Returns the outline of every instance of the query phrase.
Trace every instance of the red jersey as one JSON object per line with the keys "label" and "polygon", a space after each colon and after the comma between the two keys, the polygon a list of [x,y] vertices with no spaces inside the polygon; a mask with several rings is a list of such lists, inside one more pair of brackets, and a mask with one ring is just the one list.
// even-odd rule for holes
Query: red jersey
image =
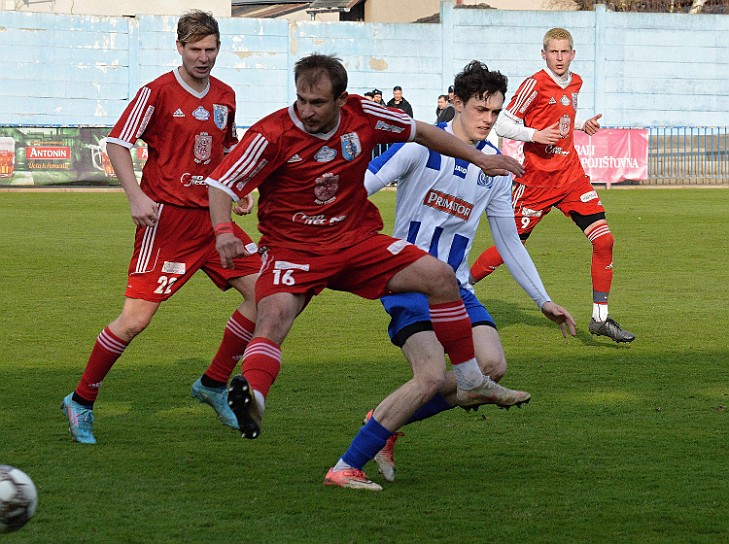
{"label": "red jersey", "polygon": [[279,245],[311,252],[323,253],[349,246],[382,229],[383,225],[378,209],[368,200],[363,179],[376,144],[410,141],[415,137],[415,121],[399,110],[386,108],[357,95],[351,95],[342,108],[337,126],[326,134],[309,134],[304,128],[293,105],[269,115],[251,127],[241,141],[208,178],[208,185],[224,190],[236,201],[256,188],[261,192],[258,207],[259,229],[262,235],[258,245]]}
{"label": "red jersey", "polygon": [[232,88],[211,76],[207,88],[201,92],[197,92],[184,82],[176,69],[141,87],[113,128],[107,140],[131,149],[139,137],[148,145],[148,158],[143,170],[140,186],[146,195],[156,202],[186,207],[208,207],[208,190],[203,181],[223,159],[224,151],[228,151],[238,142],[235,124],[235,94]]}
{"label": "red jersey", "polygon": [[577,75],[572,73],[565,83],[559,84],[547,70],[542,70],[523,82],[511,100],[507,108],[509,113],[523,120],[527,127],[542,130],[558,122],[562,139],[556,144],[541,144],[533,142],[525,142],[523,147],[525,175],[515,180],[525,186],[543,187],[562,187],[584,177],[585,173],[574,146],[573,135],[579,90],[582,85],[582,79]]}

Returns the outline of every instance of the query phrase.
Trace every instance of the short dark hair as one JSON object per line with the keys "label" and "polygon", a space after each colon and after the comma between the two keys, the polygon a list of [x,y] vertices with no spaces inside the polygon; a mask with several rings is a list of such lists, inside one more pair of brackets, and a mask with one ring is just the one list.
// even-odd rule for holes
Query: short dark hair
{"label": "short dark hair", "polygon": [[447,101],[448,101],[449,98],[448,95],[442,94],[438,96],[438,99],[443,99]]}
{"label": "short dark hair", "polygon": [[220,44],[220,32],[217,20],[213,17],[212,13],[199,10],[193,10],[186,13],[178,20],[177,29],[177,39],[183,46],[187,44],[199,41],[210,35],[215,35],[217,43]]}
{"label": "short dark hair", "polygon": [[453,93],[454,91],[454,86],[452,85],[451,84],[448,88],[448,93]]}
{"label": "short dark hair", "polygon": [[347,89],[348,79],[347,72],[340,59],[332,55],[327,55],[315,53],[300,59],[295,63],[294,69],[295,83],[302,77],[308,84],[313,85],[317,83],[323,74],[327,74],[331,82],[334,98],[338,98]]}
{"label": "short dark hair", "polygon": [[374,92],[370,91],[368,91],[364,93],[364,96],[370,97],[374,97]]}
{"label": "short dark hair", "polygon": [[401,86],[398,85],[393,87],[393,91],[402,91],[402,90]]}
{"label": "short dark hair", "polygon": [[507,77],[502,74],[498,71],[490,71],[487,65],[477,60],[472,60],[460,73],[456,75],[454,82],[454,93],[465,103],[471,98],[486,99],[497,92],[501,92],[505,96],[507,91],[508,81]]}

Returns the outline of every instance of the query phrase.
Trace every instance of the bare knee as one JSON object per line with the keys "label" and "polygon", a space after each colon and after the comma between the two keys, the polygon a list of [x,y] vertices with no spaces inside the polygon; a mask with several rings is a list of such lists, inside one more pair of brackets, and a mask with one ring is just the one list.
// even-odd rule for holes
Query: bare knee
{"label": "bare knee", "polygon": [[137,314],[128,315],[123,312],[120,316],[109,325],[110,330],[117,336],[124,341],[129,342],[135,337],[145,330],[151,321],[152,316]]}
{"label": "bare knee", "polygon": [[431,373],[414,377],[414,380],[418,387],[421,398],[425,401],[431,398],[441,390],[445,382],[445,374],[441,372],[440,374]]}
{"label": "bare knee", "polygon": [[460,290],[453,270],[450,265],[441,261],[437,261],[439,265],[434,265],[431,269],[428,278],[429,278],[427,295],[432,299],[436,301],[448,301],[460,298]]}

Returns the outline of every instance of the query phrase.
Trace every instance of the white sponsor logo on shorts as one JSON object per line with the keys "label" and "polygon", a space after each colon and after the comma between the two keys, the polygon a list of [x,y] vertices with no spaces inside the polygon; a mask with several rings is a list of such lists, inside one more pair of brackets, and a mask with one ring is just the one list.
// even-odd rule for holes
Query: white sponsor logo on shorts
{"label": "white sponsor logo on shorts", "polygon": [[165,261],[162,268],[162,273],[177,274],[181,275],[185,273],[186,269],[186,265],[185,263]]}
{"label": "white sponsor logo on shorts", "polygon": [[405,240],[397,240],[390,245],[387,249],[394,255],[398,254],[407,246],[411,244]]}
{"label": "white sponsor logo on shorts", "polygon": [[256,243],[252,242],[245,245],[245,249],[250,255],[254,254],[258,252],[258,247]]}
{"label": "white sponsor logo on shorts", "polygon": [[310,265],[308,264],[299,264],[286,261],[275,261],[274,265],[274,269],[279,270],[298,270],[309,271]]}
{"label": "white sponsor logo on shorts", "polygon": [[540,210],[534,210],[526,208],[522,208],[521,211],[521,215],[524,217],[541,217],[542,215],[542,211]]}
{"label": "white sponsor logo on shorts", "polygon": [[598,198],[598,196],[597,192],[593,190],[583,194],[579,197],[582,202],[587,202]]}

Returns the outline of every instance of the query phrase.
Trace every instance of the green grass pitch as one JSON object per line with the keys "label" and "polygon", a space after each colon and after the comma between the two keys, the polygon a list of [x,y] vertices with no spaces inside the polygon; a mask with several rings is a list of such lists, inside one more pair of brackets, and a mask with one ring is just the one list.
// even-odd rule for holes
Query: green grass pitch
{"label": "green grass pitch", "polygon": [[[244,441],[190,397],[190,386],[209,363],[238,295],[220,292],[201,274],[160,310],[149,329],[138,337],[108,376],[96,407],[96,447],[71,443],[58,405],[78,380],[97,334],[120,311],[134,229],[123,193],[0,192],[0,463],[18,466],[34,478],[40,497],[36,517],[19,532],[0,536],[2,544],[363,543],[707,543],[729,542],[729,357],[727,295],[729,284],[729,190],[600,190],[615,239],[615,275],[610,305],[613,317],[638,336],[631,345],[619,345],[586,332],[591,310],[590,245],[559,211],[549,215],[527,244],[552,298],[570,310],[578,321],[578,338],[562,339],[558,329],[544,318],[503,268],[477,286],[477,292],[498,322],[510,369],[502,383],[531,391],[533,399],[527,407],[506,411],[488,407],[469,413],[457,409],[407,428],[397,447],[397,482],[383,482],[371,464],[367,473],[386,488],[380,494],[322,487],[323,475],[347,447],[367,410],[411,375],[402,355],[386,339],[386,316],[378,302],[326,291],[301,314],[284,346],[283,370],[269,397],[261,438]],[[389,232],[393,222],[394,192],[375,195]],[[485,220],[476,248],[491,245]],[[257,238],[252,218],[240,221]]]}

